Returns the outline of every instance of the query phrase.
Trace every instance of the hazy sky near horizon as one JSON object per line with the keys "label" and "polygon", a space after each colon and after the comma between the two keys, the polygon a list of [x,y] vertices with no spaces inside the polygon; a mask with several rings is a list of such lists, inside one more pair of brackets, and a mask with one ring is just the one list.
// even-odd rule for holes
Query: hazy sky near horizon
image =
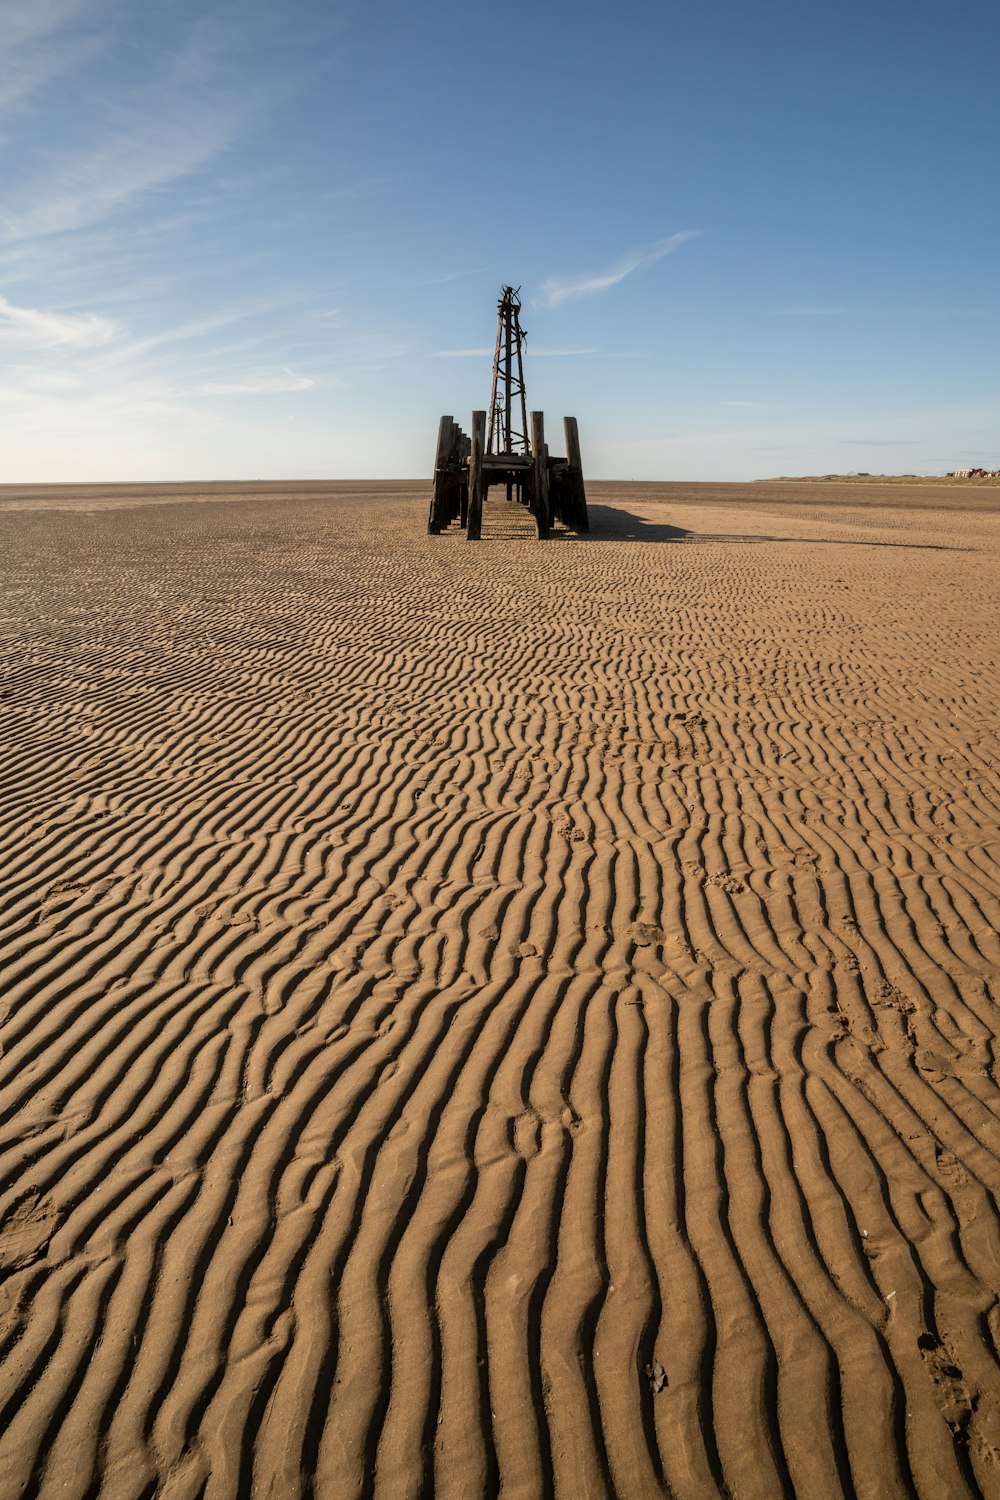
{"label": "hazy sky near horizon", "polygon": [[523,288],[528,404],[545,411],[555,449],[565,412],[577,415],[590,477],[723,479],[837,471],[938,473],[962,465],[1000,466],[1000,371],[997,305],[1000,7],[995,0],[755,0],[508,1],[505,7],[448,0],[171,0],[0,0],[2,188],[0,199],[0,481],[423,476],[430,472],[438,417],[487,406],[498,289],[507,280]]}

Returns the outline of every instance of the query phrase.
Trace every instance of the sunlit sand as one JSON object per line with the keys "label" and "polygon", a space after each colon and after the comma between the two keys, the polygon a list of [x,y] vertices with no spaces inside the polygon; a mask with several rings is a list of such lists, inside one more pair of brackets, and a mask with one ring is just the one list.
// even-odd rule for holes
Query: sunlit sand
{"label": "sunlit sand", "polygon": [[480,543],[426,533],[426,484],[0,489],[3,770],[0,1056],[0,1494],[75,1497],[539,1496],[946,1497],[1000,1493],[999,945],[997,488],[785,483],[770,485],[588,485],[592,534],[537,541],[524,510],[490,498]]}

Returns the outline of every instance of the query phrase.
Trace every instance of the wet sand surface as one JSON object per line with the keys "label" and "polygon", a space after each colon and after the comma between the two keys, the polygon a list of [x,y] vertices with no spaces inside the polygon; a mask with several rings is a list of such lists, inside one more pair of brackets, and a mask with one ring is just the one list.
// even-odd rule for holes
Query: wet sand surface
{"label": "wet sand surface", "polygon": [[481,543],[426,535],[426,484],[0,487],[0,1495],[148,1500],[394,1496],[952,1497],[1000,1495],[1000,755],[998,751],[1000,490],[952,486],[591,484],[592,535],[536,543],[525,511],[490,498]]}

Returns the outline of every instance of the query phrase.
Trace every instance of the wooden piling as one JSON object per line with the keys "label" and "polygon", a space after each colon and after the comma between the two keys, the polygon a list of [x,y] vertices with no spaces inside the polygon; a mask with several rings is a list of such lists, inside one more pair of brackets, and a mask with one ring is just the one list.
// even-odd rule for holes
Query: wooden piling
{"label": "wooden piling", "polygon": [[460,439],[459,462],[461,477],[459,485],[459,507],[460,523],[463,530],[467,529],[468,519],[468,500],[469,496],[468,473],[468,465],[471,448],[471,438],[466,434],[460,431]]}
{"label": "wooden piling", "polygon": [[438,534],[450,519],[446,515],[446,498],[448,462],[453,438],[454,420],[450,415],[443,415],[440,419],[435,460],[428,528],[429,534]]}
{"label": "wooden piling", "polygon": [[472,419],[470,453],[469,458],[467,540],[479,540],[481,536],[483,493],[483,460],[486,438],[486,411],[473,411]]}
{"label": "wooden piling", "polygon": [[566,416],[563,421],[567,458],[572,481],[571,487],[572,501],[572,524],[578,531],[585,532],[589,531],[589,520],[587,510],[577,418]]}
{"label": "wooden piling", "polygon": [[447,477],[444,501],[445,527],[451,524],[458,514],[457,494],[456,490],[459,469],[462,432],[458,424],[452,421],[450,432],[447,459]]}
{"label": "wooden piling", "polygon": [[531,440],[531,449],[534,462],[533,469],[534,509],[538,539],[544,539],[548,536],[550,521],[547,451],[544,438],[544,413],[533,410],[530,414]]}

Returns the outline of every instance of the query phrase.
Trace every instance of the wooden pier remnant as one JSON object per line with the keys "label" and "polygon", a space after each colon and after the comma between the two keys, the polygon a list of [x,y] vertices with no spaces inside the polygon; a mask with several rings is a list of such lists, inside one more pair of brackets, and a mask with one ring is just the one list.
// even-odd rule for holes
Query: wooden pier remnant
{"label": "wooden pier remnant", "polygon": [[451,416],[445,415],[440,419],[429,522],[429,530],[433,535],[447,528],[455,519],[459,519],[463,529],[467,523],[468,497],[468,465],[471,446],[469,438]]}
{"label": "wooden pier remnant", "polygon": [[521,327],[519,289],[504,285],[498,307],[498,325],[489,411],[473,411],[468,436],[449,415],[440,419],[428,527],[430,534],[440,534],[458,520],[470,541],[482,538],[483,509],[491,486],[502,485],[508,499],[527,505],[535,519],[538,539],[547,539],[555,521],[581,533],[589,530],[577,418],[563,418],[566,457],[551,456],[544,437],[544,413],[527,411],[523,369],[524,331]]}

